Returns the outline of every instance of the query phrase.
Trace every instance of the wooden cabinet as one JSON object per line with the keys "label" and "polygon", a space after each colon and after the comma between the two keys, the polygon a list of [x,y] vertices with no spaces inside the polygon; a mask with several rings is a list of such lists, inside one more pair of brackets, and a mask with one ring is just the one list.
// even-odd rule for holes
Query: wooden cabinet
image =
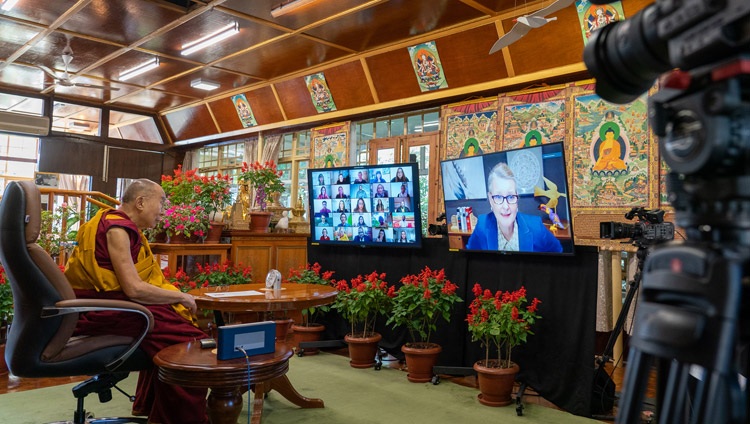
{"label": "wooden cabinet", "polygon": [[265,277],[270,269],[276,269],[280,271],[283,277],[287,277],[290,269],[304,267],[307,263],[307,234],[259,233],[255,233],[248,230],[231,230],[229,233],[231,237],[231,244],[230,257],[233,263],[237,264],[248,265],[252,266],[253,282],[258,283],[265,283]]}

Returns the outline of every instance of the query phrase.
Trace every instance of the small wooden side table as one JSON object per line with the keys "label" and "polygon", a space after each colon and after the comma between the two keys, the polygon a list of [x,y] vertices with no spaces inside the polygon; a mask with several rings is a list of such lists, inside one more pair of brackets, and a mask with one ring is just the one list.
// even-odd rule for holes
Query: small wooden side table
{"label": "small wooden side table", "polygon": [[275,390],[292,403],[303,408],[321,408],[325,406],[321,399],[306,398],[296,391],[286,375],[293,352],[285,343],[277,343],[274,353],[250,356],[249,361],[243,358],[221,361],[217,360],[216,349],[202,349],[198,340],[169,346],[154,356],[153,361],[158,367],[158,377],[166,383],[187,387],[210,388],[207,404],[209,419],[212,424],[236,424],[242,409],[242,393],[249,385],[253,387],[252,424],[260,424],[265,394],[271,390]]}
{"label": "small wooden side table", "polygon": [[210,244],[192,243],[180,244],[158,243],[151,243],[149,244],[154,255],[167,255],[168,267],[171,275],[175,275],[177,268],[177,256],[197,256],[201,255],[212,256],[214,255],[219,256],[219,263],[226,261],[231,244]]}

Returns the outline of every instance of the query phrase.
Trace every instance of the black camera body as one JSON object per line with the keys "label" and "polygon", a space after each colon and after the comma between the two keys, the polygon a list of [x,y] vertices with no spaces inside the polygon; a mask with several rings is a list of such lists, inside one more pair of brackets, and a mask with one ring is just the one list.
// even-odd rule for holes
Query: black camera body
{"label": "black camera body", "polygon": [[435,220],[439,222],[443,221],[443,224],[429,224],[428,229],[428,234],[433,236],[442,235],[448,235],[447,226],[446,217],[445,213],[440,214]]}
{"label": "black camera body", "polygon": [[635,217],[639,218],[638,222],[634,224],[630,224],[619,222],[604,222],[600,223],[600,238],[605,239],[628,239],[635,244],[640,245],[650,245],[674,239],[674,224],[667,222],[663,222],[664,210],[647,210],[643,208],[634,208],[624,216],[631,221]]}
{"label": "black camera body", "polygon": [[[630,342],[629,364],[618,408],[617,422],[638,422],[641,417],[645,381],[655,358],[670,365],[659,370],[667,375],[658,375],[660,422],[746,423],[750,417],[747,388],[738,387],[736,373],[750,373],[750,367],[741,370],[739,352],[750,343],[747,306],[750,302],[748,275],[750,259],[750,0],[658,0],[625,21],[616,22],[593,32],[584,51],[584,61],[596,80],[596,92],[605,100],[624,104],[645,93],[663,72],[658,92],[650,97],[649,114],[652,129],[659,138],[659,153],[670,169],[667,179],[670,204],[675,208],[675,223],[686,231],[686,240],[653,247],[644,265],[634,330]],[[604,225],[599,229],[608,236],[635,236],[648,242],[666,237],[673,230],[643,219],[636,225]],[[687,364],[703,367],[704,373],[694,389],[687,388]],[[612,3],[605,0],[591,0],[596,4]]]}
{"label": "black camera body", "polygon": [[[603,99],[617,103],[629,103],[648,90],[662,73],[677,68],[686,71],[730,57],[750,47],[750,30],[746,22],[750,14],[750,3],[746,0],[658,0],[625,21],[616,22],[593,32],[584,51],[584,61],[587,67],[596,78],[596,91]],[[597,4],[611,3],[615,0],[593,0]]]}

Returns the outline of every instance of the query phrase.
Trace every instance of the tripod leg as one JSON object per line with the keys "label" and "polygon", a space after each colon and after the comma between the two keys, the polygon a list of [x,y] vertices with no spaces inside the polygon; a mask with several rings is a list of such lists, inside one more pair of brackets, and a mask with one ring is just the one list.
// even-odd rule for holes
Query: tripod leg
{"label": "tripod leg", "polygon": [[624,380],[629,390],[622,392],[618,408],[618,412],[616,422],[621,423],[635,423],[640,422],[640,418],[644,394],[648,381],[648,377],[652,361],[651,357],[635,349],[631,348],[628,360],[626,375]]}

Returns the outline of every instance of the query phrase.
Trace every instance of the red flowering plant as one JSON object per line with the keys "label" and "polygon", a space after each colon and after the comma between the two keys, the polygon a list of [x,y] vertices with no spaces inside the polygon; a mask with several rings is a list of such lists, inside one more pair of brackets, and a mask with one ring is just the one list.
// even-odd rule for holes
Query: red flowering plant
{"label": "red flowering plant", "polygon": [[434,270],[426,267],[417,275],[411,274],[403,277],[401,281],[402,285],[398,290],[393,300],[393,307],[387,322],[395,327],[404,325],[408,330],[411,342],[407,344],[411,347],[420,349],[430,347],[430,337],[436,331],[438,319],[442,317],[446,322],[450,320],[452,310],[455,304],[463,301],[456,293],[457,285],[446,279],[444,269]]}
{"label": "red flowering plant", "polygon": [[242,264],[233,264],[230,260],[225,260],[222,264],[216,263],[211,264],[207,263],[202,266],[199,262],[196,266],[198,271],[193,279],[199,287],[227,286],[231,285],[246,284],[252,282],[252,268],[249,266],[242,266]]}
{"label": "red flowering plant", "polygon": [[[7,325],[11,323],[14,313],[12,288],[6,277],[4,268],[0,263],[0,325]],[[4,338],[6,334],[0,334],[0,339]]]}
{"label": "red flowering plant", "polygon": [[[304,284],[334,285],[332,278],[334,271],[322,271],[322,266],[316,262],[310,266],[309,262],[304,268],[298,269],[291,269],[288,276],[287,281],[291,283]],[[320,305],[301,310],[303,321],[302,326],[308,327],[318,325],[317,320],[330,310],[330,305]]]}
{"label": "red flowering plant", "polygon": [[214,218],[215,214],[224,210],[231,203],[231,176],[221,174],[210,176],[203,176],[198,174],[197,169],[183,171],[180,164],[172,176],[162,175],[161,185],[168,199],[172,205],[183,205],[202,206],[213,222],[221,220]]}
{"label": "red flowering plant", "polygon": [[395,287],[389,286],[385,281],[385,273],[373,272],[365,276],[359,275],[351,279],[350,284],[345,280],[340,280],[336,286],[338,293],[332,307],[340,312],[343,318],[350,322],[351,328],[350,337],[363,338],[371,337],[375,334],[374,327],[378,316],[387,314],[391,310],[392,299],[395,295]]}
{"label": "red flowering plant", "polygon": [[191,277],[182,267],[179,267],[173,276],[168,268],[163,269],[164,278],[183,292],[197,288],[223,286],[242,284],[248,283],[252,281],[252,270],[250,266],[244,267],[241,265],[233,265],[231,261],[227,260],[222,263],[204,264],[196,263],[197,273]]}
{"label": "red flowering plant", "polygon": [[[466,318],[473,341],[479,341],[486,347],[485,358],[485,366],[492,368],[509,368],[513,366],[511,359],[512,348],[526,342],[528,335],[534,335],[530,328],[540,317],[537,312],[538,307],[541,301],[535,297],[527,307],[526,289],[522,287],[515,291],[498,291],[494,294],[488,289],[483,289],[477,282],[472,289],[475,298],[469,306],[470,311]],[[489,353],[491,345],[497,348],[497,360],[490,361]]]}
{"label": "red flowering plant", "polygon": [[257,161],[249,165],[244,161],[239,175],[239,179],[250,185],[250,189],[255,190],[255,197],[254,206],[265,212],[267,206],[266,199],[272,193],[281,193],[285,190],[281,177],[283,173],[277,169],[277,165],[272,161],[268,161],[261,163]]}

